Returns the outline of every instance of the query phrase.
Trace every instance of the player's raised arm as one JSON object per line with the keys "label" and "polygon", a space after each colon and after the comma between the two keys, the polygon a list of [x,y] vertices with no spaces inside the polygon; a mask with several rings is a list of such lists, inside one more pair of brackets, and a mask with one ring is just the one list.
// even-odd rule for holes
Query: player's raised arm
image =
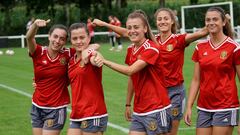
{"label": "player's raised arm", "polygon": [[199,30],[195,32],[190,34],[190,33],[186,35],[185,40],[187,44],[188,44],[201,38],[207,36],[209,32],[208,31],[206,27],[204,27]]}
{"label": "player's raised arm", "polygon": [[45,27],[50,21],[49,19],[47,20],[36,19],[32,25],[31,25],[29,30],[28,30],[26,34],[27,46],[28,44],[29,53],[32,53],[30,54],[34,53],[35,49],[36,49],[36,45],[35,36],[39,27]]}
{"label": "player's raised arm", "polygon": [[98,19],[94,19],[92,23],[95,25],[103,27],[101,26],[103,26],[113,30],[115,32],[122,36],[127,37],[128,37],[127,30],[126,28],[121,27],[110,24]]}

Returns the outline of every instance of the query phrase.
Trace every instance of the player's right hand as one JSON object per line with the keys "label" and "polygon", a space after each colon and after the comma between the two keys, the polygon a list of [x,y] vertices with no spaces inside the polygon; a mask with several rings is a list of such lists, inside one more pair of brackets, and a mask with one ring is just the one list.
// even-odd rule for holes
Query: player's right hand
{"label": "player's right hand", "polygon": [[186,125],[191,126],[191,120],[192,110],[191,109],[187,109],[184,116],[184,120]]}
{"label": "player's right hand", "polygon": [[50,21],[50,19],[47,20],[37,19],[34,21],[34,24],[38,27],[45,27]]}
{"label": "player's right hand", "polygon": [[107,23],[98,19],[94,19],[92,23],[94,25],[101,26],[105,26],[105,23]]}
{"label": "player's right hand", "polygon": [[125,118],[127,121],[131,121],[132,119],[131,115],[132,117],[131,108],[132,107],[126,107],[125,110]]}

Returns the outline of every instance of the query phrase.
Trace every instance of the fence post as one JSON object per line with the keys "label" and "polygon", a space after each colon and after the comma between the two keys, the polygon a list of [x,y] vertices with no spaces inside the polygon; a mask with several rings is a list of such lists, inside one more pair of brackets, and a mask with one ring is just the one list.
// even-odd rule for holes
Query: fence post
{"label": "fence post", "polygon": [[21,38],[21,47],[24,48],[25,47],[24,38],[25,37],[22,33]]}
{"label": "fence post", "polygon": [[237,37],[239,40],[240,36],[240,26],[239,25],[236,27],[237,31]]}

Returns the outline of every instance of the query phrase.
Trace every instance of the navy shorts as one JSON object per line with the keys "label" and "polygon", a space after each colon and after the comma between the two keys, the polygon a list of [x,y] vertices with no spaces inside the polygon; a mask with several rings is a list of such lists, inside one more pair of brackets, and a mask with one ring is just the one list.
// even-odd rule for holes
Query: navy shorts
{"label": "navy shorts", "polygon": [[238,124],[239,114],[239,110],[237,109],[235,110],[225,111],[209,112],[201,110],[198,109],[197,126],[197,128],[205,128],[213,126],[237,126]]}
{"label": "navy shorts", "polygon": [[42,128],[46,130],[59,130],[63,129],[65,122],[67,114],[67,108],[65,107],[57,109],[43,109],[38,107],[34,105],[32,105],[31,112],[31,119],[32,127],[35,128]]}
{"label": "navy shorts", "polygon": [[185,93],[185,88],[183,84],[176,86],[167,88],[168,90],[168,95],[171,101],[172,106],[171,108],[171,112],[172,120],[180,120],[182,119],[185,107],[185,100],[186,102],[185,96],[186,98]]}
{"label": "navy shorts", "polygon": [[80,121],[70,121],[70,125],[69,128],[75,128],[80,129],[85,132],[89,132],[93,133],[98,132],[102,132],[106,131],[108,120],[108,116],[106,116],[104,117],[91,119]]}
{"label": "navy shorts", "polygon": [[132,119],[130,130],[133,131],[144,132],[148,134],[149,135],[154,135],[164,133],[169,133],[171,129],[172,120],[171,119],[170,112],[170,108],[163,110],[159,112],[154,113],[142,116],[136,115],[133,114]]}

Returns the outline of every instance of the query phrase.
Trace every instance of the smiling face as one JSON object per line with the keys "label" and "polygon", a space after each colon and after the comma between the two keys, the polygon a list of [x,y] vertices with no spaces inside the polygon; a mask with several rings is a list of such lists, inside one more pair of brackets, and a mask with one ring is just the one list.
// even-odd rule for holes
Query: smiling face
{"label": "smiling face", "polygon": [[216,34],[223,31],[223,27],[225,26],[226,22],[222,19],[221,14],[217,11],[209,11],[206,13],[205,20],[205,24],[210,34]]}
{"label": "smiling face", "polygon": [[147,28],[144,24],[142,20],[139,18],[129,18],[126,23],[126,26],[129,38],[134,44],[138,44],[139,45],[145,41],[146,40],[145,33],[147,32]]}
{"label": "smiling face", "polygon": [[71,36],[70,40],[72,45],[76,50],[77,51],[81,52],[82,51],[88,47],[90,41],[90,37],[84,28],[79,28],[71,30]]}
{"label": "smiling face", "polygon": [[165,33],[171,31],[172,26],[174,23],[172,18],[169,12],[167,11],[162,10],[162,11],[159,12],[156,17],[156,23],[159,31]]}
{"label": "smiling face", "polygon": [[58,51],[61,50],[62,47],[66,44],[67,38],[67,34],[66,30],[58,28],[55,28],[49,36],[48,38],[49,40],[49,45],[50,49],[54,51]]}

